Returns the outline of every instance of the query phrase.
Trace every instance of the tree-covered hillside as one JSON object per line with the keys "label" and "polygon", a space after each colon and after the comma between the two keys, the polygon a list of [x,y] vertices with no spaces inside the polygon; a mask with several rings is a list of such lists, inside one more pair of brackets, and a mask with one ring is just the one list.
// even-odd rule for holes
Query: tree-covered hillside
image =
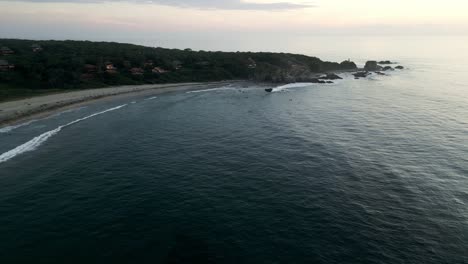
{"label": "tree-covered hillside", "polygon": [[277,82],[292,81],[298,81],[309,78],[312,73],[325,71],[355,68],[355,64],[351,62],[336,63],[324,62],[317,58],[300,55],[280,53],[218,52],[197,51],[146,47],[136,45],[105,42],[73,41],[41,41],[6,39],[0,39],[0,90],[8,89],[10,91],[26,89],[34,90],[49,89],[73,89],[103,87],[113,85],[139,84],[240,79]]}

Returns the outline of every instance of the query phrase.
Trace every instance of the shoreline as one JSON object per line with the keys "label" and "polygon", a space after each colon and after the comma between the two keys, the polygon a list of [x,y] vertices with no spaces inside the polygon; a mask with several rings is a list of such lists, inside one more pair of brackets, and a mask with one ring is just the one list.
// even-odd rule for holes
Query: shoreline
{"label": "shoreline", "polygon": [[234,80],[230,81],[206,82],[180,83],[162,84],[134,85],[118,86],[103,88],[73,91],[39,96],[34,96],[29,98],[4,102],[0,103],[0,128],[28,121],[37,118],[42,118],[57,112],[103,100],[110,100],[135,96],[148,96],[172,92],[208,89],[213,86],[226,85],[247,82],[242,80]]}
{"label": "shoreline", "polygon": [[[269,82],[258,82],[246,80],[224,80],[226,81],[204,82],[170,83],[166,84],[124,85],[90,89],[66,91],[45,95],[34,96],[27,98],[3,102],[0,102],[0,128],[15,125],[32,120],[32,119],[43,118],[61,111],[93,103],[97,101],[111,100],[136,96],[149,96],[172,92],[198,90],[214,88],[221,85],[255,83],[259,85],[265,84]],[[353,70],[336,70],[320,73],[316,73],[309,78],[316,79],[323,75],[333,73],[335,74],[358,71],[362,69],[358,68]],[[273,83],[279,85],[282,83]]]}

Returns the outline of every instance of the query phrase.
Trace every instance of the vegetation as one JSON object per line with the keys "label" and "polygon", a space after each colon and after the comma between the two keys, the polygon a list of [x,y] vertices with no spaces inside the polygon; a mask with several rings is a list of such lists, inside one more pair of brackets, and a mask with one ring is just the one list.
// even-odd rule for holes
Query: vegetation
{"label": "vegetation", "polygon": [[169,83],[197,81],[211,81],[235,79],[247,79],[259,81],[285,81],[293,77],[297,79],[305,77],[311,73],[355,68],[355,64],[351,62],[336,63],[324,62],[317,58],[300,55],[280,53],[218,52],[197,51],[146,47],[136,45],[105,42],[73,41],[40,41],[5,39],[0,39],[0,66],[0,96],[10,96],[29,92],[34,94],[49,90],[79,89],[101,87],[115,85]]}

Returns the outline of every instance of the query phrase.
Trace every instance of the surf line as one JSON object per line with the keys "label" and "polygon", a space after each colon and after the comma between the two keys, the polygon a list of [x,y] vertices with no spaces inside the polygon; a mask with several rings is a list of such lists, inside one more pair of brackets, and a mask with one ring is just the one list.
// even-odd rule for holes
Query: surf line
{"label": "surf line", "polygon": [[34,119],[27,122],[12,126],[8,126],[6,127],[0,128],[0,133],[7,133],[12,131],[18,128],[26,126],[39,121],[46,120],[52,118],[57,117],[63,114],[80,110],[85,108],[87,107],[81,107],[79,108],[73,109],[64,111],[50,116],[45,118],[38,119]]}
{"label": "surf line", "polygon": [[52,130],[46,132],[11,150],[4,153],[0,155],[0,163],[5,162],[17,156],[26,152],[32,151],[36,149],[45,142],[51,137],[55,135],[59,132],[64,128],[85,120],[105,113],[119,109],[126,106],[127,104],[118,106],[96,113],[90,115],[73,121],[67,124],[58,127]]}

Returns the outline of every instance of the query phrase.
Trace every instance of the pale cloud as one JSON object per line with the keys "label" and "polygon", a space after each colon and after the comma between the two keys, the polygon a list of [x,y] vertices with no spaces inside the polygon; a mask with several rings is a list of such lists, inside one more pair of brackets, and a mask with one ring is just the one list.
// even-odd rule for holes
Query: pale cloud
{"label": "pale cloud", "polygon": [[[154,4],[184,8],[211,9],[236,10],[288,10],[310,8],[315,6],[308,2],[300,2],[272,1],[274,2],[256,1],[230,0],[190,0],[186,1],[172,0],[116,0],[112,1],[106,0],[18,0],[23,2],[42,3],[83,3],[81,4],[98,3],[123,2],[138,4]],[[6,2],[12,0],[0,0]]]}
{"label": "pale cloud", "polygon": [[[445,2],[433,0],[396,0],[388,1],[366,0],[312,0],[318,8],[299,8],[299,6],[309,6],[311,0],[266,0],[222,1],[204,0],[182,1],[161,0],[149,2],[141,0],[115,1],[93,0],[36,0],[10,1],[0,0],[0,37],[47,38],[104,39],[109,40],[132,36],[136,39],[143,37],[178,36],[182,44],[192,41],[190,46],[200,43],[208,43],[217,38],[224,39],[230,35],[236,35],[248,42],[252,37],[267,34],[280,40],[292,35],[299,36],[334,35],[365,35],[468,34],[468,18],[465,13],[468,8],[468,0],[445,0]],[[281,2],[298,7],[290,9],[280,9],[273,5]]]}

